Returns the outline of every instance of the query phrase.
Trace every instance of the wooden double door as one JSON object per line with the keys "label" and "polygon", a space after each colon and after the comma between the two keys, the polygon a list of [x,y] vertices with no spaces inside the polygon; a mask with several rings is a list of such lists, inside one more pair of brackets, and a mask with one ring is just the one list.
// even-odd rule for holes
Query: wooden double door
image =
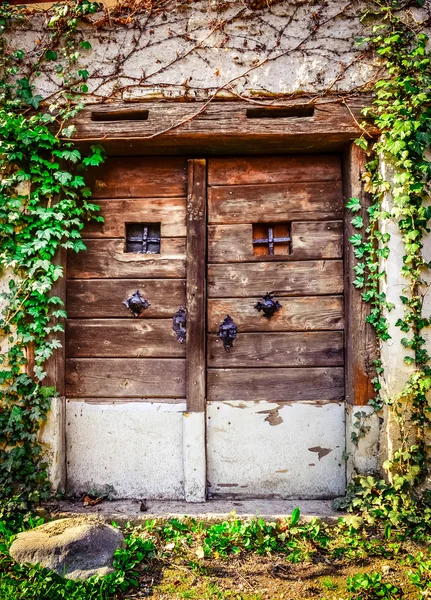
{"label": "wooden double door", "polygon": [[[236,466],[236,484],[227,480],[232,457],[247,443],[250,460],[262,454],[261,421],[270,430],[281,422],[280,411],[284,406],[341,404],[344,398],[343,201],[340,157],[329,155],[314,155],[234,158],[212,158],[199,162],[200,182],[191,177],[192,162],[180,157],[112,157],[94,175],[91,184],[105,222],[88,224],[83,235],[87,251],[67,257],[66,395],[69,400],[96,403],[145,402],[185,406],[189,410],[207,412],[207,447],[209,490],[214,495],[242,495],[230,485],[244,490],[243,495],[263,495],[253,474],[241,481],[241,459]],[[282,454],[304,434],[304,416],[290,424],[292,430],[274,437],[272,452]],[[274,496],[289,481],[279,484],[264,483]],[[253,422],[248,409],[262,416],[253,436]],[[336,469],[340,469],[341,441],[337,437]],[[187,341],[181,340],[184,325],[191,328]],[[343,425],[339,410],[336,425],[339,437]],[[320,458],[321,444],[310,442]],[[269,472],[284,473],[277,466],[269,465]],[[233,419],[222,411],[236,409]]]}

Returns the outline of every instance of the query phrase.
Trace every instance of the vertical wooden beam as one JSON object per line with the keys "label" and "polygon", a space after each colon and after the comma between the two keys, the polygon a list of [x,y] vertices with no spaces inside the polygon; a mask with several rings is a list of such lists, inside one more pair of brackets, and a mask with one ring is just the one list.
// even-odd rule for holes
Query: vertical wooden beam
{"label": "vertical wooden beam", "polygon": [[[363,301],[361,295],[362,291],[354,287],[353,282],[355,275],[353,268],[357,261],[354,255],[353,247],[348,240],[357,231],[351,223],[353,215],[347,208],[345,214],[344,239],[345,317],[345,369],[346,401],[352,405],[365,405],[375,396],[371,380],[375,375],[374,361],[378,354],[377,349],[377,341],[373,327],[365,321],[369,313],[369,305]],[[370,196],[363,191],[362,175],[366,161],[366,155],[364,151],[352,142],[344,155],[344,191],[346,204],[351,197],[358,197],[362,207],[358,215],[362,216],[366,227],[368,223],[367,209],[370,205]]]}
{"label": "vertical wooden beam", "polygon": [[204,502],[206,498],[206,446],[205,423],[206,393],[206,235],[207,231],[206,214],[206,161],[202,159],[190,159],[188,163],[187,231],[187,338],[187,380],[186,384],[187,402],[187,411],[183,416],[183,454],[184,476],[184,494],[186,502]]}
{"label": "vertical wooden beam", "polygon": [[190,159],[188,163],[187,232],[187,355],[187,412],[203,412],[205,408],[206,386],[206,255],[206,161],[202,159]]}
{"label": "vertical wooden beam", "polygon": [[[48,428],[49,436],[48,443],[52,445],[52,463],[50,467],[50,478],[53,491],[64,491],[66,486],[66,463],[65,402],[65,332],[55,332],[52,336],[60,341],[61,345],[48,360],[45,366],[47,375],[43,383],[48,386],[54,386],[59,396],[52,399],[51,412],[48,418],[48,423],[53,426]],[[58,296],[65,305],[57,308],[66,308],[66,284],[67,250],[61,247],[56,254],[53,264],[63,266],[63,277],[56,281],[52,289],[51,296]],[[65,327],[65,319],[59,319],[60,323]]]}

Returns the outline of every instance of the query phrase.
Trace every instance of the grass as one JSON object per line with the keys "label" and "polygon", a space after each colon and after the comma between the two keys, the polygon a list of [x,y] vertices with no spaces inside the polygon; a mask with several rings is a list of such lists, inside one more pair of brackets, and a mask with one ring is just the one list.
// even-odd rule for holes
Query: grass
{"label": "grass", "polygon": [[[295,511],[290,519],[269,523],[260,519],[240,520],[234,516],[221,523],[207,523],[186,517],[165,522],[152,520],[138,527],[125,526],[126,548],[117,551],[114,562],[115,573],[103,578],[93,578],[85,582],[68,581],[38,566],[20,566],[13,562],[7,551],[15,533],[0,521],[0,600],[138,600],[150,597],[159,600],[195,599],[200,600],[303,600],[311,597],[320,600],[363,600],[383,598],[400,598],[407,600],[431,597],[431,556],[429,552],[430,539],[425,533],[414,542],[403,532],[391,532],[386,536],[376,528],[360,526],[346,519],[331,527],[316,520],[306,523],[299,521],[299,511]],[[30,521],[25,527],[38,525],[41,521]]]}

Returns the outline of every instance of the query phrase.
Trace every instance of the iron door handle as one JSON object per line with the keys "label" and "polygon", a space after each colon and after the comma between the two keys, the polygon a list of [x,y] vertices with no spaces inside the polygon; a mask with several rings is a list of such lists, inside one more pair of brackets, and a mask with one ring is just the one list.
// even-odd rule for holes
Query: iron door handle
{"label": "iron door handle", "polygon": [[229,352],[233,346],[233,343],[237,336],[237,326],[229,315],[227,315],[219,327],[219,336],[222,340],[225,351]]}
{"label": "iron door handle", "polygon": [[140,315],[142,311],[147,309],[152,304],[144,298],[143,298],[138,289],[137,291],[126,299],[123,303],[133,314],[136,318]]}

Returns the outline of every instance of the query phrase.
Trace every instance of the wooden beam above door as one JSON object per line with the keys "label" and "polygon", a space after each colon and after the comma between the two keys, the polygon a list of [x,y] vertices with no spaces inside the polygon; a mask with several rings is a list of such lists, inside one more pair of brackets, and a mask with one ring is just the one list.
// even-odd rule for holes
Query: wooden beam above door
{"label": "wooden beam above door", "polygon": [[90,105],[78,114],[73,123],[76,127],[75,140],[84,146],[100,141],[110,155],[129,154],[145,154],[149,155],[166,154],[198,155],[249,154],[309,152],[338,150],[362,133],[359,124],[363,119],[360,111],[372,101],[367,95],[354,98],[327,98],[315,99],[305,98],[288,101],[277,101],[267,105],[264,101],[234,102],[147,103]]}

